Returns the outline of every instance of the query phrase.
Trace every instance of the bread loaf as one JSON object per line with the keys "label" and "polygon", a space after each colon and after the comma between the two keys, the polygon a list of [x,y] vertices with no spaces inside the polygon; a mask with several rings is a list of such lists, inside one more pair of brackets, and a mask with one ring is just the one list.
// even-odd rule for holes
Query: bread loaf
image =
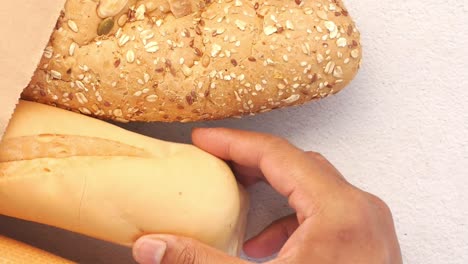
{"label": "bread loaf", "polygon": [[30,264],[71,264],[75,262],[72,262],[67,260],[51,254],[23,243],[16,241],[6,237],[0,236],[0,263],[5,264],[21,264],[25,263]]}
{"label": "bread loaf", "polygon": [[152,233],[176,234],[194,238],[233,255],[238,255],[242,243],[248,206],[248,201],[244,190],[237,183],[229,167],[222,161],[193,146],[160,141],[129,132],[99,120],[57,108],[35,103],[22,101],[15,112],[0,146],[0,214],[57,227],[114,243],[129,246],[141,235]]}
{"label": "bread loaf", "polygon": [[108,0],[68,0],[32,81],[22,94],[24,99],[50,104],[100,118],[121,121],[146,121],[185,122],[220,119],[255,114],[289,106],[298,105],[339,92],[354,78],[360,65],[361,57],[360,34],[341,0]]}

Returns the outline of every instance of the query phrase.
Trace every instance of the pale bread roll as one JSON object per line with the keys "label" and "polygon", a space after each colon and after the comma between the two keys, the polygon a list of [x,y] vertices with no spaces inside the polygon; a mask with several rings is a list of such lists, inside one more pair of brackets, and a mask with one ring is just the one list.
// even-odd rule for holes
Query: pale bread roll
{"label": "pale bread roll", "polygon": [[53,226],[129,247],[141,235],[152,233],[167,233],[192,237],[232,255],[238,255],[243,240],[248,204],[246,193],[238,184],[227,164],[193,146],[160,141],[130,132],[96,119],[41,104],[22,101],[16,110],[0,146],[0,214]]}
{"label": "pale bread roll", "polygon": [[14,240],[6,237],[0,236],[0,263],[3,264],[71,264],[75,262],[73,262],[57,256],[51,254],[45,251],[35,248],[31,246]]}
{"label": "pale bread roll", "polygon": [[360,66],[361,58],[360,35],[342,0],[143,0],[68,0],[37,70],[30,84],[24,92],[23,98],[53,105],[101,118],[122,121],[176,121],[185,122],[220,119],[256,114],[274,109],[301,104],[339,92],[354,78]]}

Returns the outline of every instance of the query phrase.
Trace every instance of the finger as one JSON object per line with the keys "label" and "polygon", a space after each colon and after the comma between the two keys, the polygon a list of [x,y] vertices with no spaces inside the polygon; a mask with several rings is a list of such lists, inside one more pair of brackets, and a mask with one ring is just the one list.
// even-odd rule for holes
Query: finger
{"label": "finger", "polygon": [[133,247],[133,256],[136,261],[141,264],[217,264],[221,263],[232,264],[248,264],[248,262],[227,255],[220,251],[205,245],[197,241],[192,239],[167,235],[148,235],[137,240]]}
{"label": "finger", "polygon": [[[230,164],[231,168],[235,174],[240,183],[247,187],[257,183],[257,182],[265,180],[265,177],[259,168],[254,168],[241,165],[231,162]],[[339,176],[342,180],[347,181],[343,176],[331,163],[316,152],[309,151],[304,153],[311,158],[311,162],[315,161],[322,163],[324,167],[325,167],[332,173]]]}
{"label": "finger", "polygon": [[240,183],[245,186],[248,187],[257,183],[264,180],[265,179],[263,173],[257,168],[253,168],[233,163],[231,167],[237,178]]}
{"label": "finger", "polygon": [[268,257],[278,252],[298,227],[299,225],[296,215],[292,215],[276,221],[264,230],[258,235],[248,241],[244,245],[244,251],[249,257],[258,258],[263,258]]}
{"label": "finger", "polygon": [[305,218],[319,208],[313,208],[319,204],[311,199],[318,198],[324,200],[330,194],[336,193],[336,189],[342,182],[339,177],[325,168],[320,160],[312,158],[307,154],[284,140],[273,136],[264,134],[220,128],[214,129],[195,129],[192,136],[194,144],[200,148],[222,159],[231,161],[245,167],[252,168],[258,168],[275,190],[289,199],[290,205],[299,213],[298,217],[302,218],[302,214],[306,214]]}
{"label": "finger", "polygon": [[318,163],[321,163],[324,169],[325,169],[330,173],[328,174],[332,174],[342,180],[346,182],[346,180],[342,174],[338,171],[334,165],[330,163],[327,159],[320,154],[315,152],[310,151],[306,151],[308,152],[305,152],[311,159],[312,160]]}

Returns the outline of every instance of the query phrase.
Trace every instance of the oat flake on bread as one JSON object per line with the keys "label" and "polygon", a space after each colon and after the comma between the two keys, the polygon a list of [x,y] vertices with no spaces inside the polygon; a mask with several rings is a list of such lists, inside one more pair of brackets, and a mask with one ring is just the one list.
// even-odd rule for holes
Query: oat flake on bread
{"label": "oat flake on bread", "polygon": [[23,99],[49,104],[101,118],[124,122],[137,121],[185,122],[221,119],[255,114],[289,106],[298,105],[339,92],[354,78],[360,66],[361,58],[361,49],[359,32],[341,0],[118,0],[68,0],[33,79],[22,95]]}

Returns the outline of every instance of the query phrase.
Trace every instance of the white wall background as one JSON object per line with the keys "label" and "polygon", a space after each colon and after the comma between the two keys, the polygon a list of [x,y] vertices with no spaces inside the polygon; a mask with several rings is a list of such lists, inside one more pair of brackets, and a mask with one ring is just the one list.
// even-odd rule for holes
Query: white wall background
{"label": "white wall background", "polygon": [[[251,118],[201,124],[197,126],[224,126],[272,133],[285,137],[302,148],[321,152],[333,162],[352,183],[383,198],[393,210],[405,262],[412,264],[463,264],[468,262],[468,52],[468,2],[464,0],[400,0],[386,1],[364,0],[345,0],[346,5],[361,29],[364,48],[364,59],[361,71],[351,86],[337,96],[301,107],[278,111]],[[129,251],[63,232],[3,218],[0,222],[0,233],[5,233],[85,263],[127,263],[130,259]],[[250,190],[254,201],[249,228],[250,235],[256,233],[271,221],[289,212],[285,202],[265,186],[258,186]],[[162,139],[189,143],[191,125],[154,124],[150,125],[133,124],[126,127],[138,132]]]}

